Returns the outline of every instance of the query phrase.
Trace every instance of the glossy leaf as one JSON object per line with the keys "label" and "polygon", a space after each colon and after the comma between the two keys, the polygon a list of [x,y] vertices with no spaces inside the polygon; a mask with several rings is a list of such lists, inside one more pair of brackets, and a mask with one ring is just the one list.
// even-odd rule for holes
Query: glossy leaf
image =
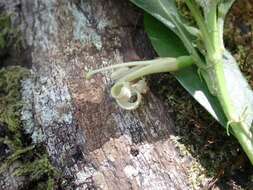
{"label": "glossy leaf", "polygon": [[[179,37],[172,31],[167,28],[153,17],[146,13],[144,19],[145,29],[148,34],[153,46],[154,46],[160,57],[178,57],[184,55],[189,55],[188,51],[187,51]],[[157,33],[159,30],[159,36]]]}
{"label": "glossy leaf", "polygon": [[185,23],[183,21],[179,15],[176,5],[175,0],[129,0],[132,2],[137,6],[141,8],[161,22],[168,28],[176,34],[181,40],[189,53],[190,51],[195,60],[199,60],[199,65],[201,62],[201,60],[195,48],[194,47],[194,43],[192,43],[196,40],[196,36],[198,32],[196,28],[189,26]]}
{"label": "glossy leaf", "polygon": [[[182,70],[174,74],[177,79],[181,84],[200,104],[218,121],[224,126],[226,126],[227,121],[219,102],[216,97],[212,96],[209,91],[205,82],[200,79],[196,68],[197,67],[193,66]],[[148,35],[154,48],[160,57],[181,56],[186,55],[187,53],[186,49],[183,44],[174,32],[173,32],[164,25],[146,13],[145,18],[145,28]]]}

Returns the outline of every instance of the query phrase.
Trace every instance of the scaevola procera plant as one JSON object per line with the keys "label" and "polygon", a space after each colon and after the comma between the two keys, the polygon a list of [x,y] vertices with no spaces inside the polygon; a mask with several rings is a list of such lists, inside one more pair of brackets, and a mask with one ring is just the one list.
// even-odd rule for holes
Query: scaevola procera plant
{"label": "scaevola procera plant", "polygon": [[88,77],[98,72],[108,69],[115,69],[111,77],[117,81],[112,88],[111,93],[121,107],[129,110],[137,108],[141,100],[142,94],[146,92],[146,84],[143,77],[150,74],[165,72],[171,72],[179,81],[186,90],[217,120],[226,128],[228,134],[232,133],[238,140],[253,165],[253,93],[250,87],[240,71],[234,58],[224,46],[223,35],[224,21],[227,14],[235,0],[184,0],[196,22],[196,26],[189,26],[180,15],[176,5],[176,0],[129,0],[147,13],[144,20],[146,30],[153,46],[160,58],[149,61],[132,62],[115,65],[88,73]]}

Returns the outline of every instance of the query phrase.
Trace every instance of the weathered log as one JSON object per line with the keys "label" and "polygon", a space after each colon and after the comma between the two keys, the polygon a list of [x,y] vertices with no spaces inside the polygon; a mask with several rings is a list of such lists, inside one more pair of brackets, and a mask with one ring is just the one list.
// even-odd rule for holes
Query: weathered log
{"label": "weathered log", "polygon": [[[166,109],[160,100],[149,92],[142,106],[136,111],[125,111],[119,108],[109,94],[111,82],[107,75],[100,74],[90,80],[85,80],[84,73],[90,69],[139,58],[144,59],[150,56],[150,51],[144,50],[148,45],[147,40],[143,35],[142,29],[138,29],[136,21],[140,15],[128,2],[112,0],[9,0],[1,0],[0,4],[6,10],[15,15],[12,20],[20,29],[27,49],[29,53],[27,64],[31,65],[32,77],[23,82],[23,99],[26,103],[22,112],[23,122],[28,132],[32,134],[34,142],[43,141],[46,146],[52,162],[64,175],[73,178],[74,189],[127,189],[166,189],[180,189],[184,190],[191,189],[188,177],[191,160],[180,156],[170,137],[173,136],[173,124]],[[135,36],[138,32],[142,35],[138,40]]]}

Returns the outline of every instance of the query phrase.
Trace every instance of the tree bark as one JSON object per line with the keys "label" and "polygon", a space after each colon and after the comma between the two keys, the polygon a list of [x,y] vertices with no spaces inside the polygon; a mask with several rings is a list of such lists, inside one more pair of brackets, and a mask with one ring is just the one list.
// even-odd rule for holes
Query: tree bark
{"label": "tree bark", "polygon": [[[126,61],[149,58],[152,54],[148,49],[149,45],[143,31],[139,27],[137,22],[140,16],[137,10],[125,1],[109,0],[0,0],[0,5],[9,12],[14,14],[13,21],[15,25],[19,26],[28,52],[26,56],[27,65],[31,65],[32,77],[23,82],[23,99],[25,103],[22,113],[23,122],[28,132],[32,134],[34,142],[44,142],[53,164],[57,168],[66,176],[70,177],[75,185],[74,189],[98,189],[123,190],[134,189],[185,190],[190,189],[188,174],[191,161],[185,157],[181,157],[171,139],[173,135],[173,123],[164,105],[150,91],[146,97],[142,106],[137,111],[125,111],[119,108],[111,97],[109,91],[112,84],[107,74],[99,74],[90,80],[85,80],[84,73],[91,69]],[[8,186],[10,190],[17,188]]]}

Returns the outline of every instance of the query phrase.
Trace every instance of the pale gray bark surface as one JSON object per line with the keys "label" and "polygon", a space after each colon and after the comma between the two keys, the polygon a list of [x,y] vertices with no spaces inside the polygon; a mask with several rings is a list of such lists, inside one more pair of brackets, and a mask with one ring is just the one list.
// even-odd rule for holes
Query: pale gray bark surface
{"label": "pale gray bark surface", "polygon": [[[4,9],[15,14],[15,24],[19,26],[30,54],[29,64],[34,76],[24,82],[23,98],[26,103],[22,113],[22,118],[28,132],[32,133],[34,141],[44,141],[53,164],[62,172],[65,177],[69,176],[75,185],[74,189],[98,189],[123,190],[134,189],[171,190],[175,189],[184,190],[190,189],[187,173],[191,163],[187,158],[181,157],[169,137],[173,134],[173,124],[162,103],[149,92],[142,106],[134,112],[126,111],[119,108],[109,94],[111,82],[107,75],[100,74],[89,81],[85,80],[84,72],[92,68],[96,68],[138,58],[136,50],[146,47],[144,41],[136,42],[136,25],[139,15],[127,2],[114,0],[21,0],[1,0],[0,2]],[[7,181],[2,180],[0,189],[18,189]],[[150,56],[142,50],[141,57]]]}

